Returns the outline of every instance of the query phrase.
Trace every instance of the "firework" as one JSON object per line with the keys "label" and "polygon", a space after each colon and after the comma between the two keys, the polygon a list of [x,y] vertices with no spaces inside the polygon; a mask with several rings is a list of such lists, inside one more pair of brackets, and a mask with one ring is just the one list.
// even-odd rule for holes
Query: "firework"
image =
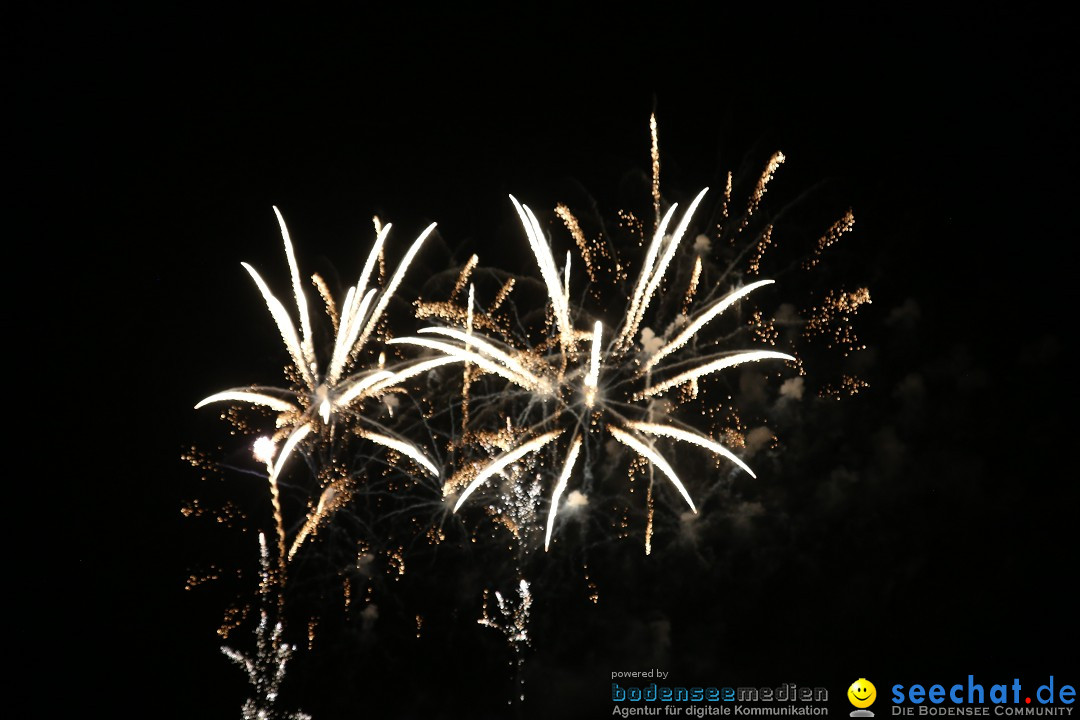
{"label": "firework", "polygon": [[[642,325],[690,226],[694,212],[705,194],[704,190],[695,197],[673,230],[669,231],[679,208],[674,203],[658,222],[627,303],[623,323],[609,330],[601,320],[592,320],[590,330],[578,329],[587,312],[571,301],[570,255],[560,270],[538,220],[530,208],[511,197],[523,227],[547,295],[549,321],[547,333],[537,342],[508,342],[478,333],[474,327],[427,326],[416,336],[393,339],[389,342],[435,351],[456,362],[468,363],[511,384],[520,408],[511,411],[524,429],[524,440],[489,461],[470,463],[446,482],[444,493],[456,493],[455,512],[490,478],[511,472],[565,436],[569,442],[550,465],[559,471],[551,493],[545,533],[545,549],[549,549],[561,501],[585,444],[595,459],[605,438],[613,438],[662,472],[695,514],[698,510],[688,490],[655,441],[662,438],[691,443],[752,473],[730,448],[681,424],[655,401],[674,389],[737,365],[768,360],[795,360],[794,356],[771,350],[738,351],[717,347],[680,362],[677,352],[698,339],[706,326],[741,299],[773,281],[764,280],[736,288],[692,317],[680,316],[683,329],[658,348],[648,348]],[[564,219],[573,217],[563,205],[557,210]],[[534,420],[536,407],[544,408]],[[510,330],[498,334],[511,338]],[[474,409],[480,400],[470,399]]]}
{"label": "firework", "polygon": [[281,687],[285,679],[287,665],[296,648],[284,641],[284,626],[282,621],[271,622],[272,603],[268,601],[273,585],[271,565],[264,535],[260,533],[260,583],[259,594],[262,604],[260,619],[255,631],[256,649],[252,655],[226,646],[221,647],[221,652],[245,672],[255,696],[246,700],[242,707],[242,717],[246,720],[269,720],[273,718],[284,720],[311,720],[311,716],[306,713],[279,710]]}
{"label": "firework", "polygon": [[[285,568],[289,567],[290,612],[306,573],[328,572],[342,583],[339,598],[346,622],[359,620],[365,636],[380,613],[373,596],[384,563],[388,588],[412,585],[437,551],[441,564],[461,553],[471,562],[497,555],[496,567],[484,570],[482,625],[502,632],[514,655],[519,692],[533,600],[540,543],[547,553],[575,519],[595,521],[606,512],[617,539],[644,530],[645,554],[652,553],[654,528],[663,524],[665,502],[673,502],[683,528],[738,476],[758,477],[748,463],[763,429],[747,423],[728,377],[784,379],[775,408],[783,408],[809,384],[801,342],[817,339],[846,356],[860,349],[852,318],[870,299],[866,288],[813,289],[809,306],[778,301],[803,290],[794,274],[828,267],[827,253],[855,224],[850,211],[834,223],[800,259],[776,269],[778,237],[763,200],[785,156],[775,152],[751,186],[734,184],[730,173],[714,209],[706,208],[707,188],[683,203],[668,203],[660,192],[657,132],[653,117],[649,208],[619,211],[616,231],[559,203],[547,217],[510,196],[536,269],[519,277],[482,267],[476,254],[446,275],[448,295],[415,299],[415,317],[427,325],[402,338],[390,329],[388,306],[433,226],[418,235],[387,283],[383,253],[390,227],[380,225],[357,282],[338,304],[324,279],[312,277],[326,313],[312,319],[289,233],[277,208],[292,287],[291,308],[274,295],[254,267],[243,265],[261,293],[288,354],[287,386],[234,388],[206,397],[196,407],[217,403],[256,407],[274,416],[275,431],[254,439],[252,454],[266,469],[277,534],[279,568],[271,573],[263,544],[264,586],[276,585],[278,624],[263,610],[256,632],[258,657],[224,651],[247,671],[265,703],[274,701],[281,678],[264,670],[293,652],[283,639]],[[308,462],[319,485],[307,494],[307,512],[285,533],[281,479],[295,455]],[[305,613],[308,651],[335,626],[318,591],[319,610]],[[439,626],[427,609],[410,607],[403,611],[419,640]],[[815,377],[825,396],[856,392],[866,384],[846,372],[839,383]],[[710,485],[695,480],[693,457],[675,461],[676,448],[688,446],[714,470]],[[593,604],[601,596],[589,573],[587,544],[574,545]],[[570,251],[557,253],[541,218],[566,229]],[[485,537],[479,525],[448,521],[476,507],[494,531]],[[332,342],[316,353],[314,337],[325,324],[333,328]],[[417,501],[412,486],[438,493],[430,478],[441,484],[441,496]],[[188,582],[192,587],[221,575],[217,568]],[[249,609],[234,608],[231,628],[243,623]],[[386,461],[373,470],[371,445]],[[510,565],[517,592],[506,591]],[[748,410],[748,418],[767,408],[761,404]],[[415,552],[432,554],[415,564]]]}
{"label": "firework", "polygon": [[278,413],[274,438],[260,437],[254,454],[266,463],[278,538],[279,557],[282,565],[295,554],[299,546],[327,515],[342,504],[343,488],[331,484],[325,490],[287,553],[278,479],[291,456],[310,437],[331,438],[339,421],[360,423],[352,432],[375,444],[411,459],[419,467],[437,478],[440,468],[418,447],[355,409],[362,401],[383,396],[404,381],[446,363],[441,359],[409,363],[390,369],[385,366],[385,353],[380,353],[374,366],[360,366],[359,359],[372,337],[380,333],[386,309],[415,256],[436,226],[432,223],[413,241],[395,272],[383,288],[370,287],[377,262],[381,260],[391,226],[375,222],[377,235],[356,284],[349,288],[340,307],[335,304],[325,282],[317,275],[312,278],[325,304],[327,316],[333,327],[334,338],[328,361],[321,367],[312,342],[313,327],[290,235],[280,211],[275,207],[290,271],[293,295],[299,320],[299,332],[289,312],[251,265],[243,263],[264,299],[292,362],[286,373],[293,385],[288,388],[255,387],[230,389],[205,398],[196,405],[196,409],[218,402],[235,402],[265,407]]}
{"label": "firework", "polygon": [[489,591],[484,592],[482,616],[477,621],[480,625],[494,629],[503,634],[515,655],[514,665],[516,673],[518,690],[517,699],[524,702],[524,677],[523,673],[524,659],[523,651],[531,643],[528,631],[532,598],[529,582],[524,579],[520,579],[517,586],[516,598],[508,598],[498,591],[494,592],[498,617],[489,608]]}

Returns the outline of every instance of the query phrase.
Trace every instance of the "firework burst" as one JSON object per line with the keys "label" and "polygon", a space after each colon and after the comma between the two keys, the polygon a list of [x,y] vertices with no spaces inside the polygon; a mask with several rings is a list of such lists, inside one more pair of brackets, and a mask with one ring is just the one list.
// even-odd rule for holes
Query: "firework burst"
{"label": "firework burst", "polygon": [[[613,519],[604,536],[628,537],[644,514],[644,554],[651,554],[657,505],[672,502],[686,537],[693,537],[692,519],[739,476],[757,477],[748,463],[763,429],[744,424],[742,383],[770,379],[780,386],[777,409],[803,393],[809,359],[802,342],[819,339],[845,357],[860,348],[851,323],[860,306],[870,302],[866,288],[813,288],[809,306],[780,301],[805,289],[796,274],[828,266],[823,257],[854,225],[850,211],[834,223],[802,258],[777,268],[773,218],[763,223],[763,199],[785,156],[772,154],[740,207],[730,172],[720,192],[701,191],[685,203],[667,203],[660,193],[658,143],[653,118],[651,206],[638,214],[620,209],[617,229],[559,203],[545,220],[511,196],[535,269],[519,275],[483,268],[475,254],[461,267],[448,298],[415,300],[415,317],[426,325],[409,336],[393,337],[387,310],[408,268],[435,226],[423,230],[385,283],[384,247],[390,228],[376,221],[376,238],[357,281],[338,304],[320,276],[311,278],[326,308],[314,326],[288,230],[276,207],[292,283],[292,309],[275,296],[254,267],[244,264],[266,303],[289,356],[286,387],[253,386],[217,392],[197,404],[229,403],[226,416],[248,431],[234,406],[252,406],[274,416],[274,431],[254,440],[254,459],[265,465],[277,532],[278,568],[271,573],[263,550],[264,583],[276,583],[279,618],[283,617],[287,565],[291,590],[310,573],[327,572],[342,582],[339,597],[302,595],[307,631],[309,652],[336,617],[323,611],[326,600],[341,604],[336,620],[358,623],[363,637],[380,613],[374,597],[377,581],[386,579],[386,587],[414,587],[418,555],[440,546],[440,563],[466,556],[473,567],[493,552],[499,565],[486,579],[480,625],[501,631],[514,654],[518,699],[523,699],[523,661],[528,645],[534,561],[560,541],[575,520]],[[306,494],[307,510],[286,532],[279,481],[294,455],[307,462],[318,485]],[[258,655],[284,659],[283,624],[270,629],[265,612],[257,631]],[[479,525],[446,522],[479,505],[494,531],[485,539]],[[851,374],[835,385],[816,377],[822,396],[857,392],[861,382]],[[550,228],[561,223],[573,242],[561,263]],[[263,687],[281,678],[253,674],[252,656],[226,651]],[[409,608],[417,640],[438,623]],[[316,353],[315,333],[332,326],[327,352]],[[600,598],[586,559],[582,566],[592,603]],[[504,592],[510,563],[516,591]],[[409,487],[431,492],[419,502]],[[514,562],[505,562],[506,534]],[[688,445],[694,457],[675,458]],[[311,540],[321,532],[318,554]]]}
{"label": "firework burst", "polygon": [[239,403],[267,408],[277,413],[274,437],[260,436],[253,449],[255,456],[266,464],[276,526],[281,570],[325,518],[342,505],[349,492],[340,477],[329,479],[288,551],[278,480],[288,460],[308,441],[332,442],[337,435],[350,432],[411,461],[435,478],[440,475],[439,466],[415,444],[389,429],[374,416],[359,411],[364,401],[383,399],[403,382],[445,363],[440,359],[387,367],[384,353],[370,347],[372,339],[386,334],[383,317],[411,262],[436,226],[430,224],[413,242],[393,275],[383,288],[372,286],[375,267],[382,264],[384,245],[391,228],[375,219],[376,237],[356,284],[349,288],[339,308],[322,278],[316,274],[312,279],[325,303],[326,315],[333,329],[333,341],[327,362],[321,365],[314,349],[312,323],[292,242],[283,217],[275,206],[290,272],[294,299],[299,321],[299,331],[288,310],[251,265],[243,263],[264,299],[292,362],[285,372],[292,384],[287,388],[262,387],[236,388],[213,394],[197,403],[196,409],[218,402]]}
{"label": "firework burst", "polygon": [[[736,350],[701,342],[703,330],[741,299],[772,281],[763,280],[736,288],[691,316],[681,315],[675,320],[679,330],[666,340],[643,326],[704,195],[704,190],[695,197],[672,230],[679,206],[673,203],[658,222],[620,323],[610,328],[571,299],[571,255],[560,270],[539,221],[530,208],[511,198],[523,226],[547,296],[547,319],[538,342],[516,341],[509,327],[495,335],[478,333],[476,327],[428,326],[414,336],[389,341],[425,349],[504,380],[508,387],[495,396],[503,409],[507,432],[517,427],[520,438],[491,460],[469,462],[444,484],[444,494],[455,497],[453,511],[459,510],[478,489],[495,476],[523,477],[546,466],[553,481],[545,524],[544,547],[549,550],[563,495],[573,479],[581,457],[585,464],[599,462],[608,439],[627,447],[667,479],[694,513],[698,510],[689,490],[669,461],[660,441],[668,440],[692,444],[753,474],[749,467],[728,447],[680,422],[671,411],[673,392],[733,366],[770,360],[795,361],[794,356],[768,349]],[[692,357],[680,359],[680,351],[692,343],[696,346]],[[594,261],[590,253],[582,253],[591,275]],[[486,400],[475,396],[467,401],[474,408]],[[559,207],[560,216],[573,218],[566,207]],[[471,302],[465,318],[474,317]],[[451,319],[463,314],[446,314]]]}

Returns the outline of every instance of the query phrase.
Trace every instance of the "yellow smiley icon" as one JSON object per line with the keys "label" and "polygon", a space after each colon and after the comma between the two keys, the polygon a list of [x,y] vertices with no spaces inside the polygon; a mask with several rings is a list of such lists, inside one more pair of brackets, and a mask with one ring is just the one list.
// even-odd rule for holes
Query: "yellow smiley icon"
{"label": "yellow smiley icon", "polygon": [[849,700],[854,707],[859,708],[866,708],[873,704],[876,698],[876,689],[874,685],[864,678],[860,678],[849,687],[847,694]]}

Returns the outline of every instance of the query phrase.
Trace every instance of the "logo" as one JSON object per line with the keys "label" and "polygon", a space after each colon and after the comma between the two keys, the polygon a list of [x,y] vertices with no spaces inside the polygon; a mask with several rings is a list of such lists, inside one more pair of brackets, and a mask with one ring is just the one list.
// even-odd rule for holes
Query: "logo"
{"label": "logo", "polygon": [[874,702],[876,698],[876,688],[872,683],[864,678],[859,678],[848,688],[847,695],[848,699],[856,709],[850,713],[850,717],[874,717],[874,713],[866,708],[870,707]]}
{"label": "logo", "polygon": [[929,686],[919,683],[909,685],[897,684],[892,686],[892,715],[907,716],[988,716],[992,714],[996,716],[1046,715],[1063,716],[1072,715],[1076,692],[1074,685],[1065,684],[1050,674],[1047,684],[1039,685],[1033,694],[1030,683],[1024,688],[1019,678],[1013,677],[1011,683],[1004,682],[988,685],[976,681],[974,674],[969,674],[966,681],[953,684],[936,683]]}

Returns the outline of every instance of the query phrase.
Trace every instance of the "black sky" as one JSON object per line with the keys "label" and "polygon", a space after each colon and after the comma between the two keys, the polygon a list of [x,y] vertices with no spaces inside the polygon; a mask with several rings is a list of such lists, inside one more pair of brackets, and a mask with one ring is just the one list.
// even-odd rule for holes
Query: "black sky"
{"label": "black sky", "polygon": [[[509,218],[508,192],[539,205],[556,202],[569,177],[614,209],[625,170],[647,166],[647,114],[658,111],[666,183],[689,191],[771,149],[784,151],[786,188],[824,187],[823,200],[853,206],[858,223],[844,270],[869,285],[875,302],[859,324],[874,355],[870,389],[834,412],[803,478],[761,495],[767,517],[702,560],[673,550],[663,563],[644,562],[636,545],[601,569],[607,608],[559,596],[556,639],[534,650],[526,716],[601,717],[610,671],[660,662],[686,681],[827,684],[837,695],[859,675],[890,684],[977,674],[1078,679],[1073,616],[1076,539],[1068,326],[1071,286],[1074,53],[1063,18],[995,6],[975,12],[884,13],[670,6],[605,12],[547,5],[479,13],[450,8],[305,12],[285,6],[241,12],[160,5],[43,11],[15,22],[8,66],[14,94],[17,245],[41,257],[46,295],[54,269],[66,281],[60,299],[77,317],[44,333],[64,347],[58,377],[78,377],[81,399],[58,398],[43,424],[75,425],[96,459],[52,461],[48,485],[70,513],[65,568],[46,571],[63,602],[55,645],[74,658],[79,678],[53,678],[60,696],[119,717],[237,717],[243,678],[218,652],[215,631],[226,596],[182,590],[192,559],[212,554],[212,542],[178,512],[196,482],[179,451],[222,430],[190,407],[209,392],[248,382],[248,368],[274,366],[279,348],[240,261],[285,278],[271,205],[281,206],[304,261],[320,270],[361,261],[372,213],[394,222],[405,238],[436,220],[446,253],[428,263],[461,262],[476,250],[490,264],[521,262],[520,255],[494,244],[495,228]],[[471,693],[505,696],[500,642],[471,627],[478,608],[462,607],[459,631],[434,629],[430,648],[356,650],[363,677],[314,666],[300,672],[311,693],[329,676],[346,684],[335,698],[294,698],[318,717],[397,717],[468,676],[456,664],[475,655],[486,674],[446,705],[448,717],[462,717]]]}

